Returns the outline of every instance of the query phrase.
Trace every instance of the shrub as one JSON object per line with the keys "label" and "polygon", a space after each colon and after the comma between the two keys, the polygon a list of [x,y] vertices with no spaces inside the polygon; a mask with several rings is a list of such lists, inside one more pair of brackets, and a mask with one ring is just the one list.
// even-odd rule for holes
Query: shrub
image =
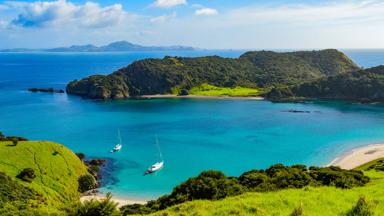
{"label": "shrub", "polygon": [[96,215],[105,216],[114,216],[121,215],[117,208],[117,203],[112,201],[111,199],[112,197],[111,193],[107,193],[105,198],[99,201],[94,199],[87,201],[85,201],[77,206],[74,215],[79,216],[98,216]]}
{"label": "shrub", "polygon": [[303,211],[304,212],[301,204],[300,206],[294,209],[290,215],[291,216],[303,216],[304,215]]}
{"label": "shrub", "polygon": [[16,177],[24,181],[28,182],[32,182],[35,178],[36,176],[34,170],[31,168],[26,168],[22,170]]}
{"label": "shrub", "polygon": [[374,206],[367,201],[365,197],[360,197],[358,201],[354,207],[347,213],[347,216],[373,216],[374,214]]}
{"label": "shrub", "polygon": [[187,89],[181,89],[179,93],[180,96],[184,96],[189,95],[189,93]]}
{"label": "shrub", "polygon": [[83,160],[85,158],[85,154],[83,153],[76,153],[76,156],[81,160]]}
{"label": "shrub", "polygon": [[79,192],[83,193],[85,192],[96,188],[96,182],[95,178],[91,175],[90,174],[86,174],[79,177],[78,181],[79,185],[78,188]]}

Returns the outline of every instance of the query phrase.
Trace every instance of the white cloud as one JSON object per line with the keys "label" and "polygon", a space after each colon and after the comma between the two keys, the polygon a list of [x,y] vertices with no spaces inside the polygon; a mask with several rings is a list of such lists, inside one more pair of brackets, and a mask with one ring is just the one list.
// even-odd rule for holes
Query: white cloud
{"label": "white cloud", "polygon": [[195,15],[198,16],[202,16],[217,15],[218,13],[219,12],[215,9],[211,8],[199,8],[201,9],[197,9],[195,12]]}
{"label": "white cloud", "polygon": [[124,11],[121,4],[116,4],[104,7],[101,7],[98,3],[88,2],[82,5],[77,5],[65,0],[59,0],[51,2],[30,2],[32,3],[24,2],[8,2],[7,6],[20,12],[15,19],[11,22],[15,25],[26,27],[62,27],[66,25],[70,25],[83,27],[96,28],[112,26],[118,24],[129,17],[128,13]]}
{"label": "white cloud", "polygon": [[165,8],[169,8],[174,7],[180,5],[186,5],[187,3],[187,1],[185,0],[154,0],[156,1],[152,4],[154,7]]}
{"label": "white cloud", "polygon": [[274,7],[265,7],[261,6],[236,9],[232,10],[227,16],[228,20],[233,20],[233,24],[267,23],[274,24],[272,23],[279,24],[283,23],[286,24],[305,25],[310,24],[310,25],[323,24],[329,25],[365,22],[370,21],[384,20],[384,2],[379,0],[374,0],[356,1],[352,0],[345,2],[337,2],[325,4],[311,5],[297,5]]}
{"label": "white cloud", "polygon": [[176,11],[175,13],[174,11],[173,13],[166,15],[159,16],[151,18],[150,21],[152,23],[163,23],[171,19],[176,17],[177,15]]}
{"label": "white cloud", "polygon": [[8,22],[4,21],[5,20],[0,20],[0,29],[5,28],[8,26]]}

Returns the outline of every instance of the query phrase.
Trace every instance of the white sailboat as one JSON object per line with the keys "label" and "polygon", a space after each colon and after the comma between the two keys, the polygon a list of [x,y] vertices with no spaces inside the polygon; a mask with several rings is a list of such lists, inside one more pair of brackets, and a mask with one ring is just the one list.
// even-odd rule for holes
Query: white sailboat
{"label": "white sailboat", "polygon": [[119,143],[117,143],[114,147],[110,152],[110,153],[114,153],[120,151],[122,148],[122,142],[120,134],[120,130],[118,128],[118,137]]}
{"label": "white sailboat", "polygon": [[159,153],[160,161],[157,162],[150,167],[148,169],[144,174],[145,175],[153,173],[158,171],[163,168],[164,164],[164,162],[161,151],[160,150],[157,134],[156,136],[156,143]]}

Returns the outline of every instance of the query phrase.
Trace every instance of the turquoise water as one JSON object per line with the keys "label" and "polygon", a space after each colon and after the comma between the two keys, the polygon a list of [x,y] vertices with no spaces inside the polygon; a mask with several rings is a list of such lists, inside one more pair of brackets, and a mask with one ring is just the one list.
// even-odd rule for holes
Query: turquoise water
{"label": "turquoise water", "polygon": [[[161,57],[170,53],[82,54],[35,54],[0,54],[0,130],[6,134],[23,136],[33,139],[51,140],[64,144],[76,152],[83,152],[90,157],[109,157],[114,159],[113,182],[104,187],[102,191],[111,191],[117,196],[132,197],[145,199],[154,198],[170,192],[173,186],[188,178],[208,169],[222,170],[228,175],[238,175],[245,171],[256,168],[265,168],[276,163],[292,164],[303,163],[310,165],[325,165],[342,152],[351,148],[364,144],[384,142],[384,105],[362,105],[345,102],[273,103],[266,101],[240,100],[177,99],[99,101],[85,100],[75,96],[25,92],[26,87],[54,87],[63,88],[67,81],[95,73],[107,73],[134,60],[146,57]],[[159,136],[160,145],[165,161],[164,169],[153,175],[143,176],[143,172],[159,158],[155,142],[155,133]],[[362,65],[366,62],[384,63],[383,59],[373,60],[368,56],[377,56],[372,54],[354,53],[354,60]],[[117,141],[117,128],[120,128],[124,146],[121,152],[114,154],[108,153]],[[237,57],[241,52],[219,52],[214,54],[230,57]],[[194,56],[213,54],[206,52],[174,53],[175,54]],[[305,110],[311,113],[296,113],[284,112],[290,109]]]}

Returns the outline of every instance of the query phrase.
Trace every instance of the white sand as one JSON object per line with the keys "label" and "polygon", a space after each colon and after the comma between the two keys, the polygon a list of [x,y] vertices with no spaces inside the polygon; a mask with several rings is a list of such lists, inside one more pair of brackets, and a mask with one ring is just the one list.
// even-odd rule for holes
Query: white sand
{"label": "white sand", "polygon": [[240,97],[222,96],[201,96],[191,95],[181,96],[169,94],[162,95],[158,94],[159,95],[143,95],[137,98],[151,99],[160,98],[185,98],[204,99],[230,99],[247,100],[264,100],[264,98],[262,97]]}
{"label": "white sand", "polygon": [[371,161],[381,158],[384,158],[384,144],[373,144],[375,145],[370,145],[353,149],[349,151],[332,161],[328,166],[338,166],[344,169],[352,169]]}
{"label": "white sand", "polygon": [[[145,204],[148,202],[144,200],[137,200],[122,198],[112,197],[112,199],[111,200],[117,203],[118,203],[118,208],[119,208],[125,205],[136,204]],[[95,199],[96,200],[101,200],[105,199],[105,195],[99,194],[95,194],[97,195],[92,195],[82,196],[80,199],[81,203],[82,202],[89,200]]]}

